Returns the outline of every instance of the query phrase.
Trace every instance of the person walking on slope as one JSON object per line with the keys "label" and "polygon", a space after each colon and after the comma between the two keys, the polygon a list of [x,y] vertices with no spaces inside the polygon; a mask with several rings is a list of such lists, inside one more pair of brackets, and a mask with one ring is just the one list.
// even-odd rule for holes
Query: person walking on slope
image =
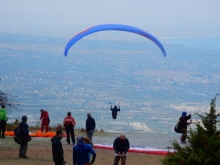
{"label": "person walking on slope", "polygon": [[29,158],[26,155],[28,143],[30,137],[29,136],[29,127],[27,123],[27,116],[23,115],[25,116],[22,116],[22,121],[23,122],[19,123],[19,126],[21,130],[20,144],[19,157],[22,158]]}
{"label": "person walking on slope", "polygon": [[92,118],[90,113],[87,114],[86,127],[87,137],[92,141],[93,134],[95,130],[96,124],[94,119]]}
{"label": "person walking on slope", "polygon": [[52,150],[53,160],[55,164],[56,165],[62,165],[66,163],[64,160],[64,152],[62,146],[61,140],[63,136],[63,134],[62,130],[57,130],[56,132],[56,136],[55,136],[51,139],[52,145]]}
{"label": "person walking on slope", "polygon": [[50,122],[49,115],[47,111],[42,109],[40,111],[41,113],[40,120],[42,120],[41,123],[41,131],[42,133],[45,125],[46,128],[46,132],[48,132],[48,126]]}
{"label": "person walking on slope", "polygon": [[126,163],[126,155],[130,147],[129,140],[124,136],[126,135],[122,134],[114,140],[113,147],[115,151],[115,153],[114,164],[112,165],[118,165],[118,164],[121,158],[121,165],[125,165]]}
{"label": "person walking on slope", "polygon": [[111,104],[110,110],[112,111],[112,118],[115,119],[117,118],[117,112],[120,111],[120,107],[119,104],[117,109],[117,105],[116,107],[115,105],[113,109]]}
{"label": "person walking on slope", "polygon": [[2,105],[0,111],[0,138],[5,138],[5,131],[7,120],[8,119],[7,116],[7,112],[5,108],[5,105]]}
{"label": "person walking on slope", "polygon": [[71,112],[68,112],[67,115],[68,116],[64,118],[63,124],[65,128],[66,132],[67,138],[66,140],[69,145],[70,143],[70,134],[71,136],[71,137],[73,145],[75,145],[74,129],[74,128],[76,124],[75,120],[74,119],[71,115]]}
{"label": "person walking on slope", "polygon": [[[88,145],[83,141],[83,136],[79,135],[77,137],[77,143],[73,148],[73,165],[87,165],[92,164],[94,163],[96,158],[96,154],[94,150]],[[92,160],[91,163],[88,156],[90,152],[93,156],[92,155]]]}
{"label": "person walking on slope", "polygon": [[187,112],[183,111],[182,114],[183,115],[179,118],[178,122],[174,128],[174,131],[177,133],[182,133],[181,139],[181,143],[186,143],[186,140],[185,142],[187,135],[187,126],[192,123],[188,123],[187,120],[189,120],[191,118],[191,114],[190,113],[187,117]]}

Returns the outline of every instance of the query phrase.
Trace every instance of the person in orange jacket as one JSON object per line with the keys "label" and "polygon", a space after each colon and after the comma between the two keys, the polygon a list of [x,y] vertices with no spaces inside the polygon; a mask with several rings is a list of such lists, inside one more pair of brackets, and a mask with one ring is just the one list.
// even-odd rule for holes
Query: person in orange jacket
{"label": "person in orange jacket", "polygon": [[74,129],[74,128],[76,124],[76,123],[73,117],[71,116],[71,112],[68,112],[67,115],[68,116],[64,118],[63,123],[64,126],[66,131],[67,138],[66,140],[69,145],[70,143],[70,134],[71,136],[71,137],[73,145],[75,145]]}
{"label": "person in orange jacket", "polygon": [[48,128],[50,121],[48,112],[42,109],[40,110],[41,112],[40,120],[42,120],[41,125],[41,131],[42,133],[45,125],[46,128],[46,132],[48,132]]}

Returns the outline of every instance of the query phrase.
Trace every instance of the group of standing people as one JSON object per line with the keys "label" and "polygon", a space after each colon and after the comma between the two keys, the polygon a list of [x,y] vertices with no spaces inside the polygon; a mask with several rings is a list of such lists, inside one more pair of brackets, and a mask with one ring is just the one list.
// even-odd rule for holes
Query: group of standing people
{"label": "group of standing people", "polygon": [[[86,165],[93,164],[95,161],[96,157],[96,153],[93,149],[93,145],[91,141],[88,137],[84,137],[80,135],[77,136],[77,141],[76,145],[73,146],[73,165]],[[130,147],[129,140],[124,136],[126,135],[122,134],[114,140],[113,147],[115,151],[114,165],[118,165],[118,164],[121,158],[121,165],[125,165],[126,163],[126,156],[128,151]],[[56,137],[55,135],[51,140],[52,144],[52,148],[53,160],[55,164],[56,165],[62,165],[66,163],[64,159],[64,152],[62,146],[61,140],[63,136],[63,134],[62,130],[58,130],[56,133]],[[92,159],[91,157],[92,154]]]}
{"label": "group of standing people", "polygon": [[[84,136],[78,135],[76,139],[78,143],[75,143],[74,126],[75,128],[76,123],[75,119],[71,116],[71,112],[68,112],[66,117],[64,118],[63,123],[63,124],[65,128],[67,137],[66,140],[69,145],[71,140],[72,140],[73,148],[73,165],[81,165],[92,164],[94,163],[96,158],[96,154],[94,150],[93,151],[93,146],[92,139],[94,131],[95,131],[96,123],[94,119],[89,112],[87,115],[86,124],[86,130],[87,136]],[[126,164],[126,155],[130,147],[129,141],[128,140],[123,133],[120,136],[116,138],[113,144],[113,147],[115,151],[114,165],[118,165],[118,164],[121,158],[121,164],[124,165]],[[63,131],[61,130],[57,130],[56,134],[51,140],[52,144],[52,148],[53,160],[55,164],[56,165],[61,165],[65,164],[64,156],[64,152],[62,146],[61,140],[63,136]],[[49,117],[48,113],[47,111],[47,115],[44,115]],[[45,123],[47,122],[43,122],[41,123]],[[92,159],[91,157],[92,154]]]}
{"label": "group of standing people", "polygon": [[[76,123],[75,119],[71,116],[71,112],[68,112],[66,117],[65,117],[63,121],[63,125],[65,128],[66,133],[67,137],[66,141],[67,141],[68,144],[70,144],[70,140],[71,140],[73,145],[75,145],[75,141],[74,128],[76,124]],[[86,127],[87,137],[92,141],[93,134],[95,130],[96,124],[96,123],[94,119],[89,112],[88,114],[87,112]],[[41,132],[43,132],[44,128],[45,127],[46,127],[46,131],[44,132],[48,132],[48,129],[50,121],[49,115],[48,111],[42,109],[40,110],[41,114],[40,116],[41,124]]]}
{"label": "group of standing people", "polygon": [[[92,140],[93,134],[95,130],[96,123],[94,119],[89,112],[87,115],[86,124],[86,129],[87,137],[82,135],[77,136],[77,144],[75,141],[74,128],[76,124],[75,119],[71,116],[71,112],[68,112],[66,117],[64,118],[63,123],[67,136],[66,140],[69,145],[71,139],[73,146],[74,144],[73,151],[73,164],[76,165],[93,164],[96,158],[96,154],[93,148]],[[121,158],[121,164],[124,165],[126,164],[126,155],[130,147],[129,140],[122,134],[113,141],[113,147],[115,151],[114,165],[118,165]],[[63,130],[57,130],[55,136],[51,139],[52,145],[53,160],[56,165],[61,165],[65,164],[64,158],[64,154],[62,146],[61,140],[63,136]],[[19,158],[28,158],[26,155],[28,142],[32,139],[29,136],[29,127],[27,123],[27,116],[23,115],[21,123],[19,123],[19,127],[21,130],[21,134],[19,138],[20,149],[19,150]],[[187,131],[187,126],[193,122],[187,122],[187,120],[191,119],[191,114],[187,115],[187,112],[183,111],[182,114],[174,128],[174,132],[182,134],[180,139],[182,143],[186,143]],[[0,114],[0,138],[5,138],[5,131],[7,119],[7,112],[5,108],[5,105],[1,105]],[[42,121],[41,126],[41,131],[42,133],[45,126],[46,131],[44,132],[48,132],[48,126],[50,122],[49,113],[45,110],[41,109],[40,112],[41,112],[40,119]],[[116,119],[118,110],[120,112],[120,107],[115,106],[113,109],[111,105],[110,111],[112,111],[112,115],[113,119]],[[92,159],[90,159],[90,155],[92,155]]]}
{"label": "group of standing people", "polygon": [[[73,164],[76,165],[81,165],[92,164],[94,163],[96,158],[96,154],[94,150],[93,149],[93,145],[89,138],[88,137],[84,137],[80,135],[77,136],[77,142],[75,146],[74,144],[73,151]],[[56,135],[51,139],[52,145],[52,150],[53,160],[55,164],[56,165],[62,165],[66,163],[66,162],[64,159],[64,152],[62,146],[61,140],[63,136],[63,134],[62,130],[57,130]],[[90,160],[90,153],[92,156],[92,160]]]}

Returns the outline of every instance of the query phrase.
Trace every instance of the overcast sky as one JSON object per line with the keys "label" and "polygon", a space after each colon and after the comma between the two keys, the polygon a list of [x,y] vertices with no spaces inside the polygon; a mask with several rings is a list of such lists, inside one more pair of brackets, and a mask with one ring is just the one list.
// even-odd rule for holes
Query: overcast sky
{"label": "overcast sky", "polygon": [[100,0],[65,0],[61,1],[55,0],[6,0],[0,0],[0,31],[11,32],[30,33],[34,33],[37,31],[39,34],[52,33],[63,31],[65,32],[72,28],[74,32],[97,24],[110,23],[129,24],[127,25],[137,26],[143,29],[151,30],[156,29],[161,31],[162,35],[168,35],[170,30],[173,32],[190,31],[198,31],[206,33],[213,31],[217,31],[220,27],[220,0],[186,0],[182,1],[176,0]]}

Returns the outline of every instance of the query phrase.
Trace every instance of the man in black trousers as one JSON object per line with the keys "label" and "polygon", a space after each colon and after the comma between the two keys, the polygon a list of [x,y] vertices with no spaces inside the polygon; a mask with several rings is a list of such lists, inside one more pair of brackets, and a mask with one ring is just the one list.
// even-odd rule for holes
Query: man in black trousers
{"label": "man in black trousers", "polygon": [[61,165],[65,164],[64,158],[63,154],[64,155],[63,149],[62,146],[61,140],[63,136],[63,134],[62,130],[57,130],[56,134],[51,140],[52,144],[52,148],[53,160],[55,164],[56,165]]}

